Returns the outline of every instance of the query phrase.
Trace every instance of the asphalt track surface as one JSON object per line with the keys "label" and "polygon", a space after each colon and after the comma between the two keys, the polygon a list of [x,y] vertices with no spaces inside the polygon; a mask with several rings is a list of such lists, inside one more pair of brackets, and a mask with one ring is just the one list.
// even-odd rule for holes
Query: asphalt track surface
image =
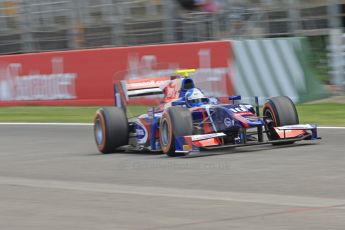
{"label": "asphalt track surface", "polygon": [[345,229],[345,129],[321,129],[319,132],[323,139],[320,143],[308,144],[296,144],[286,147],[259,146],[213,153],[202,157],[184,158],[169,158],[163,155],[124,153],[102,155],[97,152],[94,143],[91,126],[23,125],[0,125],[0,229],[9,230],[41,230],[69,229],[73,230],[104,229],[239,229],[262,229],[266,230],[289,229]]}

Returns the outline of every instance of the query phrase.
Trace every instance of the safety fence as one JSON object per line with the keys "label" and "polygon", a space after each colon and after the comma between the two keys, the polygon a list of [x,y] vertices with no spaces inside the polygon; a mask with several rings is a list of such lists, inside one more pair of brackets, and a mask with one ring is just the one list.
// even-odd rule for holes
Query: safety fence
{"label": "safety fence", "polygon": [[323,35],[328,36],[330,28],[344,26],[341,21],[345,16],[345,6],[339,1],[326,1],[322,4],[314,3],[320,1],[300,1],[296,0],[282,1],[254,1],[244,4],[239,1],[222,0],[223,4],[216,12],[194,11],[182,10],[175,0],[0,0],[0,54],[64,50],[86,48],[124,46],[200,41],[211,40],[287,36]]}

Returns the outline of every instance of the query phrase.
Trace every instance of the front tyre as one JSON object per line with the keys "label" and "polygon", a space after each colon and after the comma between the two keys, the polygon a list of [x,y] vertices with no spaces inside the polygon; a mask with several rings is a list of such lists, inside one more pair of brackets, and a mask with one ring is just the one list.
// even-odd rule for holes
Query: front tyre
{"label": "front tyre", "polygon": [[124,112],[120,108],[114,107],[107,107],[98,109],[94,120],[94,135],[96,144],[99,151],[103,153],[110,153],[115,152],[117,148],[128,144],[128,134],[129,136],[128,122],[127,118]]}
{"label": "front tyre", "polygon": [[190,112],[187,108],[181,107],[169,107],[165,112],[164,111],[160,120],[160,142],[161,148],[164,154],[166,154],[171,157],[180,156],[181,154],[175,152],[175,136],[185,136],[193,134],[193,124],[192,117]]}
{"label": "front tyre", "polygon": [[[299,124],[299,119],[296,108],[294,104],[290,98],[285,96],[276,96],[278,97],[273,97],[267,100],[264,105],[263,110],[263,114],[266,118],[266,123],[265,127],[267,132],[267,136],[269,140],[275,140],[279,139],[279,137],[274,130],[274,127],[289,125],[294,125]],[[281,144],[290,144],[294,142],[284,142]]]}

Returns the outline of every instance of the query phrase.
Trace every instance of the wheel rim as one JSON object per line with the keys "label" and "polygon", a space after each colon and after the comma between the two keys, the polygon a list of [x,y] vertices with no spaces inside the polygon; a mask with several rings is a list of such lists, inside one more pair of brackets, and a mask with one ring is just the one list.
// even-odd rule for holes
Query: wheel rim
{"label": "wheel rim", "polygon": [[103,132],[102,122],[101,122],[100,118],[97,118],[95,122],[95,136],[97,144],[100,145],[102,144],[104,139]]}
{"label": "wheel rim", "polygon": [[166,120],[163,120],[161,130],[161,136],[162,144],[165,146],[169,144],[169,131],[168,124]]}
{"label": "wheel rim", "polygon": [[274,120],[272,112],[268,109],[266,110],[265,111],[264,116],[273,121],[274,125],[276,126],[275,120]]}

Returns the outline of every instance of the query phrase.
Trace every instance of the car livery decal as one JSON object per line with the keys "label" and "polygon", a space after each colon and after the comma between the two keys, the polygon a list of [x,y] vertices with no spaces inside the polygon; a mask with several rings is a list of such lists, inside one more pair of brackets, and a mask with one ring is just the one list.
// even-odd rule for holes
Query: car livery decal
{"label": "car livery decal", "polygon": [[224,118],[224,123],[226,127],[230,127],[230,126],[234,125],[234,123],[232,119],[228,117]]}
{"label": "car livery decal", "polygon": [[147,142],[148,138],[148,133],[144,125],[138,120],[136,123],[136,130],[137,140],[139,144],[145,144]]}
{"label": "car livery decal", "polygon": [[223,133],[212,133],[210,134],[194,135],[192,135],[190,136],[192,141],[198,141],[202,140],[209,139],[217,137],[223,137],[227,135]]}

